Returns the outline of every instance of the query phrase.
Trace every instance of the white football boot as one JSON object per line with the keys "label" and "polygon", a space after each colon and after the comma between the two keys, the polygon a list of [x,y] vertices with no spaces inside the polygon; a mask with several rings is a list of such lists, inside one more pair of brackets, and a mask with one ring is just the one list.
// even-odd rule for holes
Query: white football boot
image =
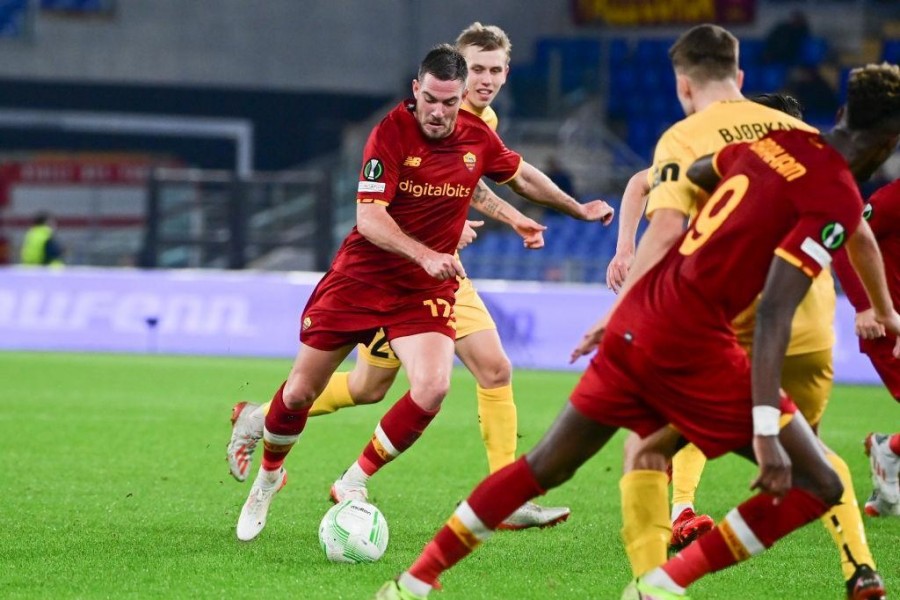
{"label": "white football boot", "polygon": [[237,538],[242,541],[250,541],[257,537],[266,525],[267,515],[270,505],[276,493],[286,485],[287,479],[287,472],[283,467],[277,471],[266,471],[261,468],[251,488],[247,499],[242,508],[236,528]]}
{"label": "white football boot", "polygon": [[242,482],[246,480],[252,463],[252,458],[257,445],[263,435],[264,419],[253,415],[260,405],[248,402],[239,402],[233,407],[231,416],[232,428],[231,438],[226,447],[226,459],[229,465],[230,473],[237,481]]}
{"label": "white football boot", "polygon": [[543,507],[532,502],[526,502],[496,528],[502,530],[518,530],[537,527],[538,528],[545,528],[554,526],[567,520],[571,512],[568,507]]}

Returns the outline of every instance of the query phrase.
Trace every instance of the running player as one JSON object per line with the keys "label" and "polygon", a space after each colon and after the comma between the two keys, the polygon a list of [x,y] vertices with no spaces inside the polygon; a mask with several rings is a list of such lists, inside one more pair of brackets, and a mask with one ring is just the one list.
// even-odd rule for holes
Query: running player
{"label": "running player", "polygon": [[[263,462],[238,519],[237,535],[240,540],[252,540],[264,529],[271,500],[287,479],[282,463],[304,428],[311,407],[338,366],[357,343],[369,343],[380,325],[406,369],[411,389],[385,414],[357,464],[372,473],[413,444],[437,413],[449,385],[455,337],[455,291],[465,272],[453,252],[459,241],[471,197],[483,173],[507,185],[527,199],[549,199],[562,194],[547,177],[505,147],[493,131],[480,119],[459,109],[466,94],[466,59],[451,46],[440,45],[428,53],[412,86],[414,98],[400,103],[374,128],[366,145],[357,196],[357,225],[343,243],[328,272],[318,284],[304,310],[301,322],[301,346],[287,380],[275,394],[265,418]],[[598,217],[607,221],[612,217],[612,209],[599,200]]]}
{"label": "running player", "polygon": [[[632,268],[637,276],[669,250],[706,195],[683,177],[684,171],[696,157],[716,151],[729,142],[754,140],[770,129],[798,128],[816,131],[798,118],[771,111],[767,115],[744,99],[739,92],[742,76],[738,68],[738,41],[725,30],[701,25],[685,33],[670,50],[681,104],[689,117],[673,125],[660,139],[654,156],[653,179],[646,210],[654,225],[641,239],[643,265],[636,260]],[[696,447],[688,444],[672,460],[672,513],[664,503],[667,477],[643,466],[643,458],[629,451],[634,445],[633,435],[626,444],[626,474],[621,481],[624,543],[636,577],[666,560],[665,541],[677,550],[714,527],[713,518],[694,512],[693,499],[706,459]],[[791,339],[784,365],[782,385],[815,430],[830,396],[833,378],[832,349],[836,298],[833,280],[828,269],[822,269],[794,316]],[[865,537],[861,515],[855,496],[850,471],[843,459],[829,450],[826,456],[843,481],[845,493],[840,504],[822,519],[840,553],[843,578],[848,589],[864,595],[866,589],[880,589],[882,584]],[[633,243],[639,212],[624,206],[620,216],[620,238],[617,243],[627,251]],[[737,317],[734,324],[743,347],[752,350],[755,306]],[[622,283],[617,277],[622,271],[610,269],[608,282],[613,288]],[[648,502],[647,497],[658,498],[659,504]],[[630,191],[623,200],[633,201]]]}
{"label": "running player", "polygon": [[[761,141],[726,146],[713,161],[723,180],[672,251],[638,277],[629,277],[612,310],[584,335],[572,358],[598,350],[563,411],[538,445],[515,463],[488,477],[463,501],[408,571],[381,587],[378,600],[410,600],[426,597],[443,573],[475,549],[517,505],[567,481],[580,466],[604,446],[620,426],[640,434],[640,452],[664,465],[685,437],[712,458],[733,450],[757,461],[759,473],[751,486],[761,492],[730,512],[720,525],[666,563],[630,584],[622,598],[663,600],[683,597],[684,588],[701,577],[762,552],[779,539],[821,515],[841,499],[842,485],[805,420],[778,386],[793,313],[816,275],[844,242],[872,300],[879,323],[894,333],[900,332],[900,317],[891,305],[876,241],[860,218],[862,202],[853,176],[865,179],[892,152],[900,132],[900,69],[874,66],[852,72],[845,118],[825,137],[803,130],[774,131]],[[730,323],[761,291],[752,366]],[[703,181],[701,164],[693,180]]]}
{"label": "running player", "polygon": [[[512,371],[511,364],[503,348],[494,322],[469,279],[461,279],[456,294],[456,354],[475,377],[479,421],[491,473],[515,460],[517,438],[517,417],[511,382]],[[461,32],[456,41],[458,50],[465,56],[469,70],[466,95],[462,108],[480,117],[492,129],[496,130],[499,117],[490,105],[506,81],[511,53],[511,41],[500,27],[475,22]],[[383,332],[379,332],[369,345],[359,345],[357,362],[351,372],[336,372],[310,410],[312,416],[330,413],[344,407],[381,402],[396,378],[400,365]],[[232,475],[241,482],[246,479],[256,446],[262,436],[264,416],[269,407],[240,402],[232,410],[232,435],[226,454]],[[485,214],[508,224],[521,235],[527,248],[540,248],[543,244],[542,227],[495,194],[483,182],[479,182],[471,202],[472,206]],[[502,528],[509,529],[552,526],[566,520],[570,513],[568,507],[543,507],[529,502],[511,515]],[[555,192],[546,198],[535,198],[536,202],[563,212],[581,220],[607,220],[612,217],[605,202],[595,201],[582,205],[562,192]],[[350,494],[360,498],[366,496],[364,475],[352,467],[333,485],[332,496],[336,501]]]}
{"label": "running player", "polygon": [[[900,365],[895,350],[899,341],[892,335],[885,335],[884,329],[874,319],[870,302],[845,254],[841,253],[835,259],[835,270],[839,277],[846,295],[857,312],[855,328],[860,338],[860,352],[866,354],[892,396],[900,403]],[[866,205],[863,214],[872,229],[881,249],[888,278],[888,284],[895,307],[900,306],[900,231],[896,228],[900,218],[900,179],[881,188],[873,194]],[[872,516],[900,516],[900,489],[898,485],[898,472],[900,468],[900,435],[869,434],[865,441],[866,452],[869,456],[874,490],[865,504],[866,513]]]}

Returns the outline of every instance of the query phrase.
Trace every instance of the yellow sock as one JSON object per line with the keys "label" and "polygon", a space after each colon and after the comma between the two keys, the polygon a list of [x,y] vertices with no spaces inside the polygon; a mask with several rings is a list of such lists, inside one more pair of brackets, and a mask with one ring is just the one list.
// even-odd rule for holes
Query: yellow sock
{"label": "yellow sock", "polygon": [[[851,476],[848,466],[841,457],[829,451],[827,458],[839,476],[844,487],[844,491],[839,504],[833,508],[821,518],[823,523],[831,535],[840,552],[842,572],[845,580],[849,579],[855,571],[854,561],[858,564],[866,564],[875,569],[876,565],[869,549],[859,507],[856,499]],[[852,555],[853,561],[849,560]]]}
{"label": "yellow sock", "polygon": [[331,377],[326,387],[314,402],[309,413],[310,416],[317,416],[332,413],[342,408],[354,406],[355,402],[350,393],[349,386],[349,372],[336,372]]}
{"label": "yellow sock", "polygon": [[512,385],[506,385],[498,388],[487,389],[477,386],[478,411],[481,432],[487,455],[490,473],[492,473],[514,462],[517,443],[517,411],[513,398]]}
{"label": "yellow sock", "polygon": [[634,576],[638,577],[665,563],[667,559],[667,550],[671,535],[671,525],[668,515],[668,500],[667,477],[663,472],[651,470],[634,470],[624,475],[619,481],[623,522],[621,533]]}
{"label": "yellow sock", "polygon": [[700,450],[692,444],[688,444],[672,457],[672,479],[673,495],[672,502],[673,506],[688,504],[693,505],[697,488],[706,463],[706,458]]}

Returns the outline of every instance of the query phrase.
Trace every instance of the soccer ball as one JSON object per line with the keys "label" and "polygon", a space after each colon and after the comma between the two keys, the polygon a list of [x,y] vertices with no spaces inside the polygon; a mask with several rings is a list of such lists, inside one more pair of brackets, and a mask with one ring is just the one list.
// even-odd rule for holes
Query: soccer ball
{"label": "soccer ball", "polygon": [[325,515],[319,527],[319,535],[320,545],[330,561],[355,564],[375,562],[383,555],[388,545],[389,535],[387,522],[378,508],[371,504],[356,500],[346,500],[333,506]]}

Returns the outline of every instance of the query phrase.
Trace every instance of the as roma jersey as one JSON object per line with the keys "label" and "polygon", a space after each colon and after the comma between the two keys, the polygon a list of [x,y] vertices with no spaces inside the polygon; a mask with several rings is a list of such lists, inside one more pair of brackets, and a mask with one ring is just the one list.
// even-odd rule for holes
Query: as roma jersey
{"label": "as roma jersey", "polygon": [[[895,308],[900,307],[900,230],[897,225],[900,221],[900,180],[897,180],[875,191],[863,209],[863,215],[868,222],[877,240],[882,255],[889,292]],[[856,311],[861,312],[871,307],[870,301],[860,280],[845,255],[840,262],[836,261],[835,270],[839,274],[841,283],[848,298]],[[870,340],[860,339],[860,347],[864,352],[868,348],[877,347],[883,340]]]}
{"label": "as roma jersey", "polygon": [[[816,133],[799,130],[777,131],[757,141],[726,146],[715,155],[714,164],[723,179],[687,231],[659,263],[635,284],[612,317],[609,329],[623,335],[671,365],[688,359],[692,349],[700,355],[718,340],[730,344],[735,340],[730,324],[736,315],[751,303],[761,291],[774,256],[779,256],[813,278],[830,263],[832,254],[854,232],[861,218],[862,200],[845,160]],[[679,356],[672,355],[671,347],[679,348]]]}
{"label": "as roma jersey", "polygon": [[[407,100],[396,107],[374,128],[366,144],[356,202],[384,204],[389,214],[406,234],[439,253],[454,253],[460,237],[472,195],[480,178],[484,175],[501,184],[516,176],[522,157],[506,148],[500,138],[479,118],[461,109],[452,135],[440,140],[430,140],[423,135],[414,114],[414,100]],[[368,241],[354,228],[343,243],[331,266],[335,271],[385,290],[426,290],[456,283],[439,281],[430,276],[418,265],[401,256],[382,249]]]}

